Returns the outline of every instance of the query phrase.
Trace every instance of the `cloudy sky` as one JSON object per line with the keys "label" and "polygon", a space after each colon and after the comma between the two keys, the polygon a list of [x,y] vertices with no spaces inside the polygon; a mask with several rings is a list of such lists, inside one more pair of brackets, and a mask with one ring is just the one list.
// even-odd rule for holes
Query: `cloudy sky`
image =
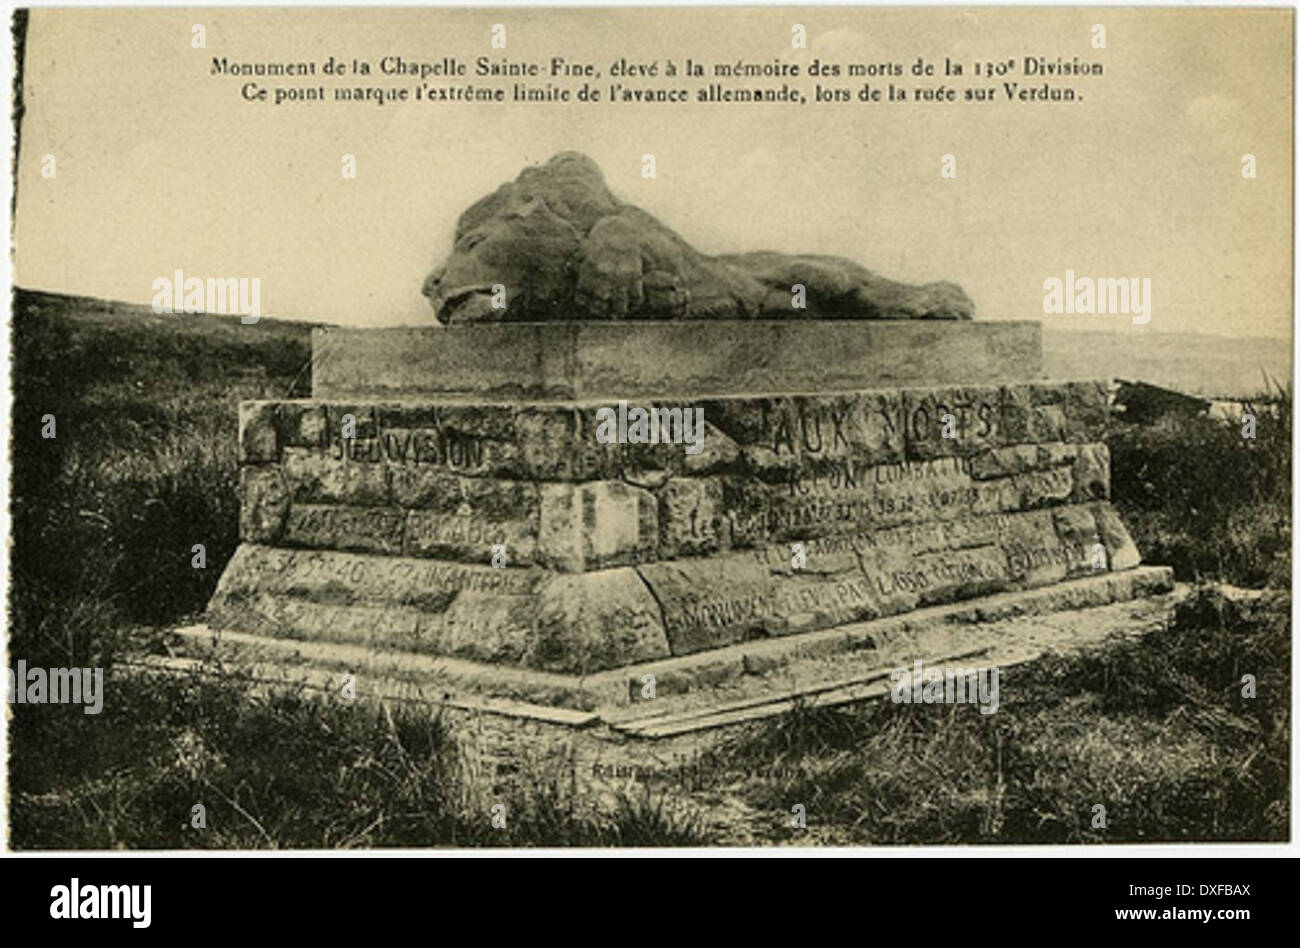
{"label": "cloudy sky", "polygon": [[[173,274],[260,277],[265,314],[365,325],[430,322],[420,281],[448,250],[455,218],[470,202],[561,149],[583,150],[600,164],[614,193],[651,211],[706,253],[760,249],[840,254],[904,280],[950,279],[967,288],[982,318],[1044,318],[1066,328],[1121,328],[1124,317],[1043,316],[1043,281],[1071,269],[1080,275],[1152,279],[1152,323],[1134,330],[1289,336],[1291,331],[1291,15],[1289,11],[936,9],[586,10],[207,10],[35,10],[30,19],[15,242],[16,281],[23,286],[148,303],[156,277]],[[210,76],[211,61],[319,60],[476,57],[589,62],[605,73],[614,60],[790,63],[956,61],[1073,57],[1104,64],[1104,77],[1069,80],[1083,97],[1075,103],[834,103],[795,105],[482,105],[451,103],[274,105],[241,101],[239,79]],[[808,49],[790,48],[794,23],[807,27]],[[491,49],[491,26],[506,25],[507,49]],[[939,176],[944,154],[957,157],[957,179]],[[641,155],[655,155],[657,178],[641,178]],[[356,155],[357,178],[340,174],[344,153]],[[1255,155],[1257,178],[1242,178],[1242,155]],[[1106,49],[1091,48],[1094,23],[1106,27]],[[196,23],[206,30],[206,49],[190,45]],[[41,177],[44,155],[55,156],[56,177]],[[862,79],[824,82],[859,89]]]}

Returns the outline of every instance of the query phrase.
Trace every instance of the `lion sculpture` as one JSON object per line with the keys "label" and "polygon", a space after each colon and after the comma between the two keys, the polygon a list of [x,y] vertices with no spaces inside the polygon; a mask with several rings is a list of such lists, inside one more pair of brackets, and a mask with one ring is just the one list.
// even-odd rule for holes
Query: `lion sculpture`
{"label": "lion sculpture", "polygon": [[711,256],[702,254],[647,212],[618,200],[608,189],[598,165],[582,153],[561,152],[542,165],[525,168],[516,179],[473,204],[459,218],[450,255],[424,282],[423,290],[440,322],[447,325],[502,321],[557,321],[619,319],[859,319],[888,318],[969,319],[974,305],[960,287],[948,282],[911,285],[886,279],[847,259],[831,256],[756,252]]}

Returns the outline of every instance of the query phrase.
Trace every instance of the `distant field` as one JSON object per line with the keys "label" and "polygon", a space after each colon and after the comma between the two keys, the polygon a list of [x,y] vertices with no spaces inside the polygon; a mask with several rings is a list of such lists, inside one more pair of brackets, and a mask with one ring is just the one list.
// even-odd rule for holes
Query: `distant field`
{"label": "distant field", "polygon": [[1118,378],[1130,381],[1139,380],[1193,394],[1215,398],[1234,399],[1256,395],[1271,387],[1264,382],[1263,370],[1277,383],[1287,383],[1291,377],[1291,341],[1265,338],[1242,338],[1184,333],[1075,332],[1052,329],[1044,325],[1044,352],[1046,375],[1053,378]]}

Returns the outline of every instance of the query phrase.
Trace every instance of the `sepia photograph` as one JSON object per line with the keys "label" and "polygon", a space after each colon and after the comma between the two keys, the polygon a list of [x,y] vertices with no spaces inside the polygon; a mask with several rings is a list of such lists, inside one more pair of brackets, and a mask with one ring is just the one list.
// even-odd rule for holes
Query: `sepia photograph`
{"label": "sepia photograph", "polygon": [[[6,851],[22,854],[198,854],[616,851],[1062,855],[1217,847],[1219,854],[1291,854],[1295,13],[1278,6],[47,6],[11,9],[11,190],[5,599]],[[1096,913],[1189,911],[1249,920],[1251,896],[1210,871],[1179,870],[1096,897]],[[148,892],[111,897],[112,862],[62,878],[34,914],[150,926]]]}

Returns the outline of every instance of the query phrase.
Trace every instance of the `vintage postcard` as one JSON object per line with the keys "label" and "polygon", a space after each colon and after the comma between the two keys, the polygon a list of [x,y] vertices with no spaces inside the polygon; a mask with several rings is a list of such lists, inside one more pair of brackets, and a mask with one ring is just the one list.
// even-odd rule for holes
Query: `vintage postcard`
{"label": "vintage postcard", "polygon": [[[43,7],[13,10],[12,270],[9,379],[6,847],[14,852],[710,848],[1013,847],[1016,851],[1157,844],[1288,844],[1292,837],[1291,703],[1294,10],[1258,7],[750,6],[715,7]],[[50,896],[54,919],[110,911],[85,875]],[[1213,910],[1250,909],[1240,891],[1214,890]],[[1162,897],[1155,877],[1109,908]]]}

